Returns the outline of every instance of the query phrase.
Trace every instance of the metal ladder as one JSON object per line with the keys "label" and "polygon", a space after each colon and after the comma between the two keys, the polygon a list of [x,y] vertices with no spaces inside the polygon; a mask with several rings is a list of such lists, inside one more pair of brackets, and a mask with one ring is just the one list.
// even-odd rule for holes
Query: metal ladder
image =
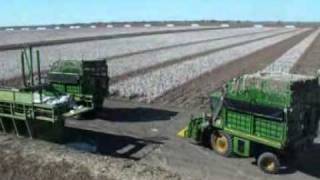
{"label": "metal ladder", "polygon": [[6,133],[6,129],[3,121],[1,117],[0,119],[0,132],[1,134],[5,134]]}
{"label": "metal ladder", "polygon": [[[32,139],[33,139],[33,134],[34,136],[33,130],[31,124],[29,120],[25,120],[23,121],[25,125],[26,131],[27,134],[26,134],[23,136],[28,135],[26,136],[28,137]],[[18,137],[22,136],[20,132],[19,133],[19,128],[17,124],[15,119],[12,119],[12,121],[14,129],[15,132]],[[19,119],[18,121],[20,121]]]}

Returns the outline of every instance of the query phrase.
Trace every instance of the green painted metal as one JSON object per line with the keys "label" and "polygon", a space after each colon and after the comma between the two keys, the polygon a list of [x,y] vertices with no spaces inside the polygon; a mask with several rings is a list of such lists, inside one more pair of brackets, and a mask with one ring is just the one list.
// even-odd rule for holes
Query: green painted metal
{"label": "green painted metal", "polygon": [[68,60],[64,61],[57,61],[52,67],[48,74],[50,83],[55,91],[61,93],[66,93],[81,99],[81,97],[92,97],[93,105],[95,107],[101,107],[103,102],[104,97],[108,95],[108,85],[109,81],[108,76],[108,68],[105,60],[77,61],[79,60]]}
{"label": "green painted metal", "polygon": [[251,141],[249,141],[249,140],[237,137],[233,137],[233,152],[237,154],[238,155],[246,157],[249,157],[251,153],[250,152],[251,148],[250,150]]}
{"label": "green painted metal", "polygon": [[190,121],[188,125],[184,136],[190,138],[195,139],[195,140],[200,142],[201,140],[202,134],[204,130],[207,126],[207,122],[204,115],[202,117],[196,118],[192,118],[191,117],[192,121]]}
{"label": "green painted metal", "polygon": [[[229,134],[233,137],[234,148],[233,151],[237,154],[243,156],[250,156],[254,151],[252,144],[257,144],[280,151],[296,147],[301,144],[306,143],[306,139],[315,139],[317,132],[317,125],[319,120],[320,90],[319,82],[317,77],[288,74],[258,74],[245,75],[227,82],[224,88],[211,94],[210,96],[212,112],[210,116],[192,118],[187,128],[186,136],[197,140],[202,137],[205,129],[210,128],[223,131]],[[243,139],[244,151],[239,151],[239,142]]]}
{"label": "green painted metal", "polygon": [[[41,80],[40,52],[36,50],[36,65],[33,61],[33,52],[32,48],[26,48],[21,52],[22,77],[24,87],[19,89],[15,88],[9,89],[0,88],[0,131],[8,132],[13,131],[18,135],[28,135],[33,138],[34,127],[42,126],[48,128],[41,132],[45,132],[57,129],[63,125],[64,118],[73,117],[91,111],[102,105],[104,98],[108,93],[108,76],[106,60],[86,61],[79,61],[75,60],[59,61],[53,65],[48,74],[48,78],[45,85]],[[37,67],[38,81],[36,81],[33,70],[34,64]],[[57,103],[53,103],[47,100],[43,100],[44,98],[48,99],[52,99]],[[67,101],[58,101],[64,97],[69,98]],[[48,123],[52,125],[43,125],[43,123]],[[69,102],[71,99],[72,103]]]}

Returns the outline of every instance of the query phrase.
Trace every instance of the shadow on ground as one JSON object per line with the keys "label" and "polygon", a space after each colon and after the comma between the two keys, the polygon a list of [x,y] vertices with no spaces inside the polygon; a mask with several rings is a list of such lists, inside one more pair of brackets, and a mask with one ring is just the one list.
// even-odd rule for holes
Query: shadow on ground
{"label": "shadow on ground", "polygon": [[303,153],[299,156],[299,161],[296,166],[296,168],[297,170],[314,177],[319,178],[320,178],[320,144],[314,144],[313,147],[309,150]]}
{"label": "shadow on ground", "polygon": [[314,144],[311,148],[302,153],[300,153],[297,157],[297,159],[289,159],[285,168],[281,170],[280,169],[280,174],[284,175],[289,174],[293,174],[297,172],[298,171],[308,175],[316,178],[320,178],[320,144]]}
{"label": "shadow on ground", "polygon": [[167,140],[166,138],[148,139],[144,139],[127,136],[110,134],[100,133],[76,129],[66,128],[65,131],[64,141],[63,143],[70,147],[83,151],[99,154],[113,156],[113,157],[124,158],[135,160],[139,160],[147,155],[162,144]]}
{"label": "shadow on ground", "polygon": [[137,107],[139,108],[104,108],[99,111],[95,113],[95,118],[111,121],[122,122],[139,122],[158,121],[164,121],[171,120],[171,117],[177,116],[177,112],[159,109],[149,108]]}

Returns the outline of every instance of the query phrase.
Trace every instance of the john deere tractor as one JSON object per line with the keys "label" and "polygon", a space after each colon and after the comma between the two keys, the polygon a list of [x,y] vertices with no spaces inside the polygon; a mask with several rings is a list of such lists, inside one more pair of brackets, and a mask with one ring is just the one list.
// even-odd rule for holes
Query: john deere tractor
{"label": "john deere tractor", "polygon": [[25,48],[21,53],[21,69],[22,73],[21,80],[21,86],[17,87],[0,87],[0,131],[7,133],[13,132],[19,135],[24,135],[32,137],[51,131],[57,132],[63,125],[65,118],[77,117],[102,107],[104,97],[108,95],[108,70],[105,60],[68,60],[58,61],[53,64],[46,74],[40,69],[41,65],[40,54],[37,50],[35,57],[32,48]]}
{"label": "john deere tractor", "polygon": [[178,135],[184,137],[193,138],[198,142],[211,147],[217,154],[228,157],[234,155],[245,157],[252,156],[256,158],[258,167],[266,173],[278,173],[283,161],[294,156],[293,155],[300,152],[312,144],[314,139],[317,135],[319,120],[319,103],[320,99],[319,95],[319,80],[315,77],[291,74],[273,73],[255,73],[257,74],[246,75],[232,80],[225,84],[223,88],[211,94],[210,98],[211,102],[211,113],[192,118],[187,127],[180,131]]}

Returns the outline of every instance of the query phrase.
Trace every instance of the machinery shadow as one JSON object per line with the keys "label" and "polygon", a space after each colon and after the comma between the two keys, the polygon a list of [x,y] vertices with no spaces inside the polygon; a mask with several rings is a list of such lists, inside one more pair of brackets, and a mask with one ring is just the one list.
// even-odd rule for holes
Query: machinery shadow
{"label": "machinery shadow", "polygon": [[286,163],[286,167],[283,169],[281,169],[279,174],[285,175],[288,174],[293,174],[297,172],[300,172],[310,176],[312,176],[316,178],[320,178],[320,144],[314,144],[311,148],[297,156],[297,159],[293,159],[289,160]]}
{"label": "machinery shadow", "polygon": [[299,156],[299,161],[297,162],[296,169],[301,172],[317,178],[320,178],[320,145],[319,143],[315,143],[310,149],[303,153]]}
{"label": "machinery shadow", "polygon": [[165,138],[161,139],[144,139],[127,136],[110,134],[100,133],[95,132],[76,129],[66,128],[64,138],[63,144],[64,144],[74,149],[81,151],[88,152],[96,154],[106,155],[119,158],[124,158],[134,160],[139,160],[143,158],[156,149],[166,140]]}
{"label": "machinery shadow", "polygon": [[165,110],[150,108],[145,108],[140,107],[136,108],[104,108],[99,111],[95,113],[95,118],[96,118],[113,122],[141,122],[160,121],[165,121],[172,120],[170,119],[178,114],[179,113],[172,111]]}

